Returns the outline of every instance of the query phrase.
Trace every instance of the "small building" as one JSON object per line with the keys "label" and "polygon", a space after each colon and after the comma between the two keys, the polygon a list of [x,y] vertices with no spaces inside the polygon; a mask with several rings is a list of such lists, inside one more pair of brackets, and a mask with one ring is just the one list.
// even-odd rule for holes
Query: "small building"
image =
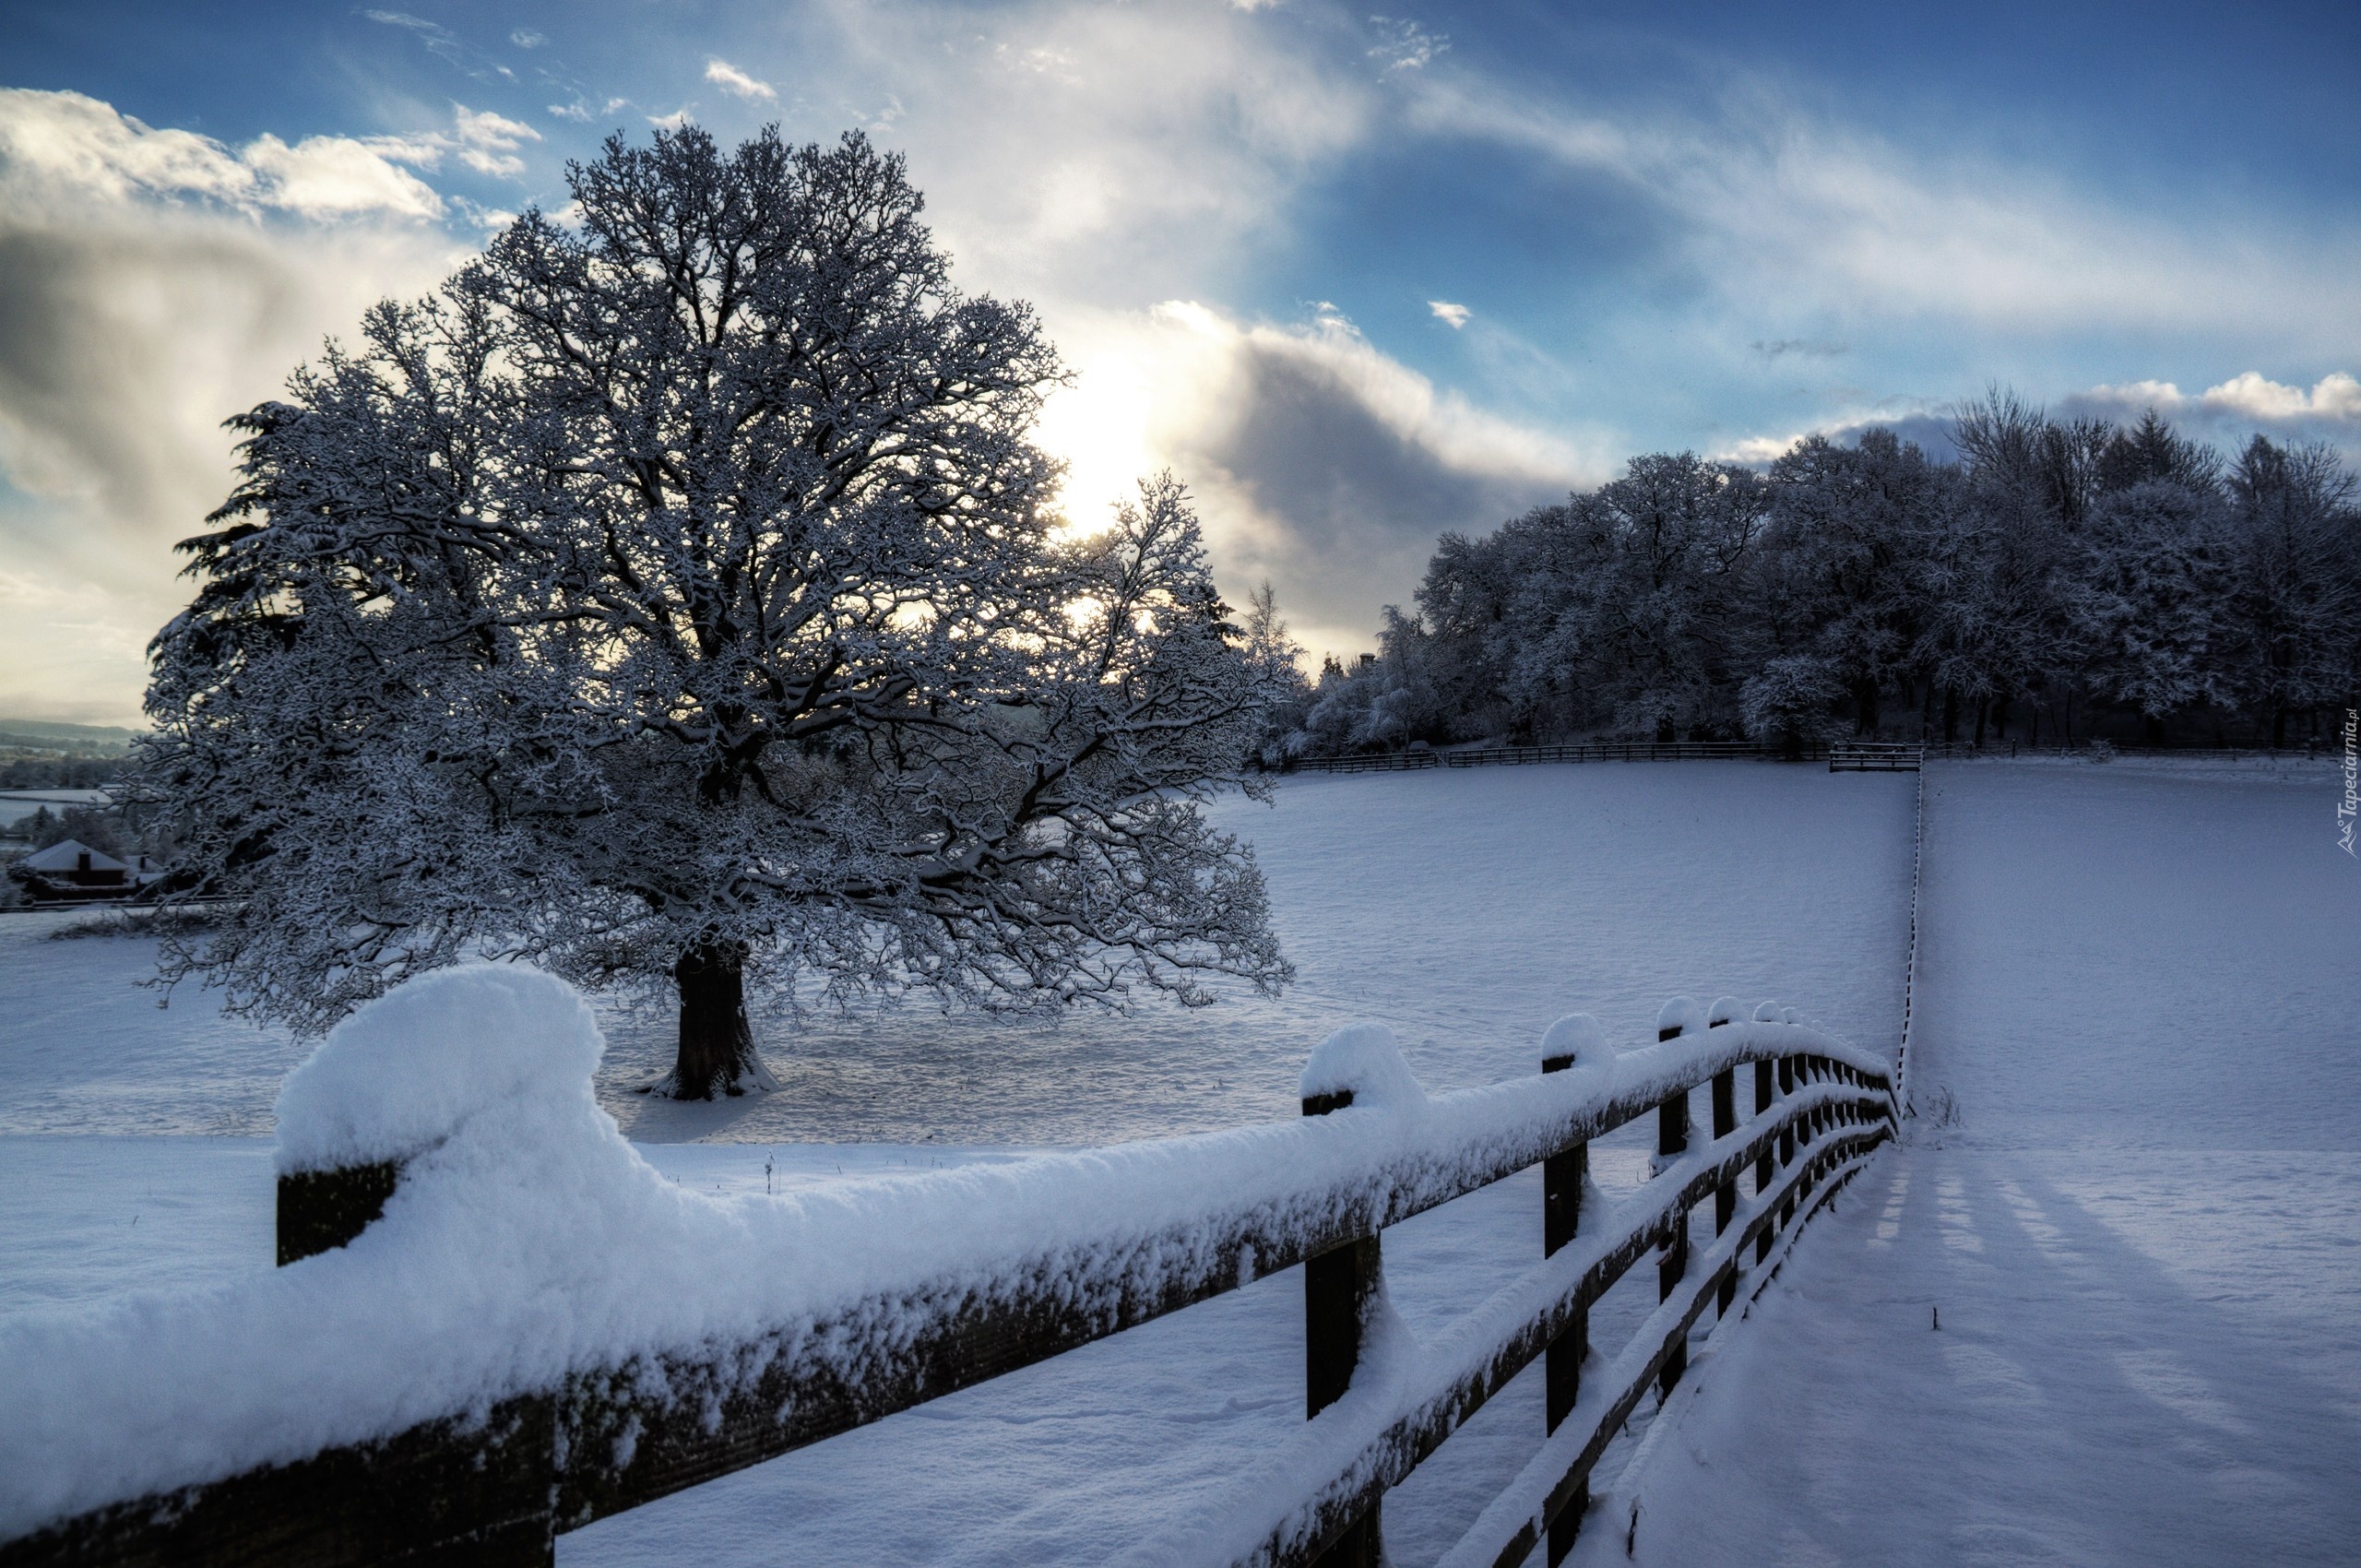
{"label": "small building", "polygon": [[6,868],[8,877],[23,885],[29,897],[37,901],[80,901],[125,897],[162,873],[146,856],[135,857],[136,863],[110,855],[70,838],[18,859]]}

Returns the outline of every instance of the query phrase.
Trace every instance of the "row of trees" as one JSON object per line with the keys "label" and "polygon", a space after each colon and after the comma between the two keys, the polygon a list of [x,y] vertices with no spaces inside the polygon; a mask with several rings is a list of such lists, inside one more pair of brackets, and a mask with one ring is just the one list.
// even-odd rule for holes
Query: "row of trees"
{"label": "row of trees", "polygon": [[99,788],[113,782],[128,766],[127,758],[57,757],[18,758],[0,762],[0,790],[15,790]]}
{"label": "row of trees", "polygon": [[2099,733],[2158,742],[2169,736],[2289,743],[2312,737],[2361,690],[2361,526],[2352,475],[2328,447],[2282,445],[2259,435],[2232,460],[2178,434],[2152,411],[2135,426],[2053,418],[1998,391],[1956,414],[1957,463],[1940,462],[1880,429],[1846,446],[1814,435],[1761,471],[1681,454],[1635,457],[1621,479],[1515,519],[1486,538],[1445,535],[1417,593],[1415,614],[1387,606],[1378,651],[1302,686],[1264,741],[1269,760],[1488,737],[1536,741],[1584,736],[1799,740],[1835,732],[2069,742]]}

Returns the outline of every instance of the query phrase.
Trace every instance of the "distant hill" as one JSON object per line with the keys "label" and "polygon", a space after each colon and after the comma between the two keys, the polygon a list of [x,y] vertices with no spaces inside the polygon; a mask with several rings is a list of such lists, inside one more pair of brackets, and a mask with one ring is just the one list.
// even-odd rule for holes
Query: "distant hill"
{"label": "distant hill", "polygon": [[125,729],[0,717],[0,749],[32,750],[84,755],[113,756],[123,754],[139,731]]}

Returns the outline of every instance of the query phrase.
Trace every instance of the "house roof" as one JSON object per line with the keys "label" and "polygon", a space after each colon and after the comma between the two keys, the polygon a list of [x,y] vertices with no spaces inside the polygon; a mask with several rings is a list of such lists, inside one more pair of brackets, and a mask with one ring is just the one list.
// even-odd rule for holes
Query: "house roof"
{"label": "house roof", "polygon": [[129,869],[125,861],[71,839],[66,839],[26,857],[17,863],[24,869],[34,872],[71,872],[80,869],[80,856],[89,856],[89,869],[98,871],[114,870],[125,871]]}

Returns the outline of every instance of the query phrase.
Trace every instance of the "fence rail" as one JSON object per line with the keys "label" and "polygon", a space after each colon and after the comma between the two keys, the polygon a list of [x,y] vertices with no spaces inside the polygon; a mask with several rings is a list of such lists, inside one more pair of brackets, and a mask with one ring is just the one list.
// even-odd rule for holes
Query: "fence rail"
{"label": "fence rail", "polygon": [[1555,763],[1674,761],[1719,759],[1829,763],[1832,771],[1914,771],[1925,758],[1975,760],[2041,756],[2090,759],[2096,755],[2205,760],[2297,760],[2334,755],[2325,749],[2138,745],[2083,742],[2070,746],[1999,742],[1978,747],[1969,742],[1836,741],[1782,746],[1746,742],[1595,742],[1414,751],[1289,760],[1284,771],[1342,773],[1418,771],[1441,767],[1467,767]]}
{"label": "fence rail", "polygon": [[[1897,1124],[1885,1061],[1804,1026],[1766,1003],[1750,1020],[1726,999],[1709,1011],[1677,998],[1652,1045],[1617,1054],[1587,1020],[1563,1020],[1545,1040],[1542,1075],[1426,1099],[1394,1057],[1307,1088],[1302,1121],[994,1167],[1000,1195],[979,1200],[973,1181],[897,1188],[913,1213],[995,1236],[1000,1219],[960,1205],[1052,1213],[1081,1181],[1119,1195],[1203,1166],[1206,1196],[1192,1213],[1089,1218],[982,1265],[871,1289],[820,1311],[784,1309],[767,1329],[613,1358],[381,1434],[216,1478],[153,1476],[127,1496],[89,1496],[106,1479],[65,1478],[63,1515],[0,1488],[1,1563],[548,1563],[556,1535],[1304,1264],[1308,1422],[1275,1463],[1292,1497],[1273,1513],[1266,1485],[1206,1520],[1192,1554],[1213,1562],[1355,1565],[1379,1561],[1382,1495],[1534,1358],[1548,1356],[1549,1432],[1529,1471],[1480,1520],[1452,1561],[1513,1563],[1546,1538],[1555,1563],[1571,1543],[1600,1452],[1653,1384],[1667,1391],[1683,1372],[1689,1329],[1770,1259],[1773,1233],[1809,1214]],[[1434,1342],[1365,1368],[1360,1345],[1387,1227],[1538,1163],[1545,1172],[1540,1257],[1525,1277]],[[446,1179],[425,1158],[281,1176],[282,1271],[254,1289],[316,1285],[305,1267],[371,1268],[398,1250],[316,1258],[377,1226],[397,1231],[439,1211],[424,1199],[381,1218],[400,1186]],[[1655,1111],[1658,1167],[1643,1187],[1605,1217],[1579,1213],[1589,1140]],[[1650,1251],[1657,1252],[1660,1307],[1603,1372],[1583,1378],[1589,1306]],[[13,1455],[83,1452],[97,1472],[136,1434],[74,1427],[75,1414],[28,1399],[46,1421],[0,1439],[0,1473]],[[87,1353],[137,1358],[156,1328],[152,1313],[90,1344]],[[188,1298],[180,1337],[220,1313],[225,1340],[239,1303]],[[1701,1087],[1709,1098],[1711,1134],[1692,1147],[1691,1099]],[[1711,1202],[1714,1240],[1692,1250],[1691,1211]],[[1750,1068],[1754,1112],[1740,1120],[1736,1078]],[[0,1383],[36,1374],[0,1357]]]}
{"label": "fence rail", "polygon": [[1339,773],[1421,770],[1442,766],[1464,767],[1564,763],[1711,760],[1818,761],[1829,754],[1827,745],[1814,742],[1795,747],[1768,747],[1750,742],[1603,742],[1525,746],[1412,751],[1325,758],[1300,758],[1288,764],[1291,770]]}
{"label": "fence rail", "polygon": [[1826,754],[1829,772],[1921,772],[1925,748],[1914,743],[1845,742],[1831,746]]}

